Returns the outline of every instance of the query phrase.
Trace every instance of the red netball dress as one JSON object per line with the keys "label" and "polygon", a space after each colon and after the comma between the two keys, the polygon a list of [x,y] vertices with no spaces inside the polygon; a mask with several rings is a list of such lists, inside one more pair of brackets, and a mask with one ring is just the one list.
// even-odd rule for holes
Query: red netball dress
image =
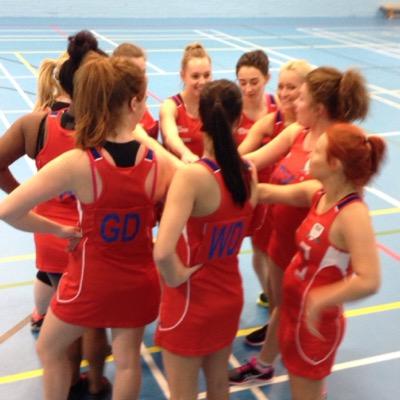
{"label": "red netball dress", "polygon": [[311,334],[306,326],[305,317],[305,307],[308,294],[312,289],[337,282],[347,278],[352,272],[349,253],[337,248],[329,242],[330,229],[335,219],[341,210],[350,203],[356,201],[362,201],[358,195],[353,193],[347,196],[326,212],[318,214],[316,208],[324,192],[319,190],[314,197],[312,206],[308,215],[296,232],[296,239],[298,250],[284,274],[283,289],[283,301],[281,307],[279,334],[280,349],[283,361],[289,372],[296,375],[312,379],[320,380],[329,374],[333,365],[336,352],[344,333],[344,319],[341,305],[327,308],[321,313],[318,329],[322,336],[322,340]]}
{"label": "red netball dress", "polygon": [[[252,243],[258,248],[265,251],[269,242],[272,230],[272,226],[271,205],[263,204],[259,204],[264,210],[263,223],[254,232],[252,236]],[[277,136],[284,128],[284,122],[283,115],[279,110],[275,112],[275,119],[273,129],[273,135],[267,139],[270,140]],[[266,183],[270,182],[271,176],[275,166],[274,164],[264,168],[258,172],[258,179],[260,183]]]}
{"label": "red netball dress", "polygon": [[143,116],[140,122],[147,134],[156,140],[157,140],[158,136],[159,129],[159,125],[158,121],[154,119],[148,109],[146,108]]}
{"label": "red netball dress", "polygon": [[[286,268],[297,249],[295,241],[295,231],[308,213],[308,208],[304,207],[294,207],[282,204],[273,204],[270,210],[272,230],[267,249],[268,254],[274,263],[282,269]],[[280,185],[296,183],[310,178],[309,171],[309,161],[310,151],[304,150],[304,141],[309,131],[304,128],[297,136],[288,154],[283,159],[279,161],[271,175],[271,183]]]}
{"label": "red netball dress", "polygon": [[[251,119],[244,113],[242,113],[241,116],[238,127],[234,132],[234,139],[238,147],[246,137],[250,129],[256,121]],[[267,108],[266,114],[277,111],[277,105],[274,96],[270,94],[265,94],[266,110]],[[267,143],[271,138],[265,137],[263,141],[263,144]]]}
{"label": "red netball dress", "polygon": [[251,219],[253,208],[248,200],[242,209],[234,203],[231,195],[225,185],[219,167],[214,162],[207,159],[202,159],[198,162],[205,166],[215,177],[220,187],[221,193],[221,202],[219,208],[211,214],[203,217],[189,217],[184,233],[185,241],[181,241],[179,245],[186,244],[187,249],[177,249],[184,264],[191,266],[201,263],[203,267],[192,275],[188,281],[176,288],[171,288],[163,285],[159,324],[156,333],[156,343],[163,348],[175,353],[187,356],[200,356],[209,354],[228,346],[234,340],[239,324],[239,320],[243,304],[243,295],[242,282],[238,267],[238,259],[237,255]]}
{"label": "red netball dress", "polygon": [[203,144],[203,134],[201,130],[201,122],[199,118],[195,118],[189,115],[188,114],[184,103],[182,98],[180,94],[171,97],[177,107],[177,114],[176,123],[178,130],[179,136],[183,142],[190,150],[193,153],[200,157],[202,156],[204,147]]}
{"label": "red netball dress", "polygon": [[159,305],[160,291],[158,275],[152,258],[152,231],[155,221],[154,202],[153,197],[156,179],[154,179],[152,193],[149,197],[145,190],[145,182],[150,171],[157,165],[152,151],[146,149],[146,155],[133,167],[118,167],[112,164],[98,152],[93,149],[88,152],[94,177],[97,170],[102,182],[102,190],[99,195],[93,178],[94,194],[94,202],[89,204],[81,203],[81,225],[83,236],[78,248],[71,254],[67,270],[61,279],[57,293],[51,304],[53,312],[62,320],[68,323],[88,327],[112,327],[131,328],[143,326],[151,322],[157,317]]}
{"label": "red netball dress", "polygon": [[[36,157],[35,161],[38,170],[45,165],[52,160],[63,153],[75,147],[74,131],[63,128],[61,124],[61,119],[66,110],[66,109],[49,113],[46,119],[46,140],[44,145]],[[68,241],[49,234],[35,233],[34,237],[36,249],[36,265],[41,271],[53,273],[61,273],[65,270],[68,260],[68,255],[66,250]],[[60,223],[67,225],[76,225],[78,222],[78,213],[76,200],[72,193],[66,192],[55,198],[40,204],[35,207],[35,211],[40,215]]]}

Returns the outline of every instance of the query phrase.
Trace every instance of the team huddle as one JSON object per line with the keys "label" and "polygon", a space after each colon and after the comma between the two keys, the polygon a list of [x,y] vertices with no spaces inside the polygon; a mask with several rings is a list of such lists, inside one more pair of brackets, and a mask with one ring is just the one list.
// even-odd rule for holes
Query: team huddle
{"label": "team huddle", "polygon": [[[270,78],[268,57],[261,49],[243,53],[236,65],[236,83],[226,79],[212,80],[212,60],[203,46],[196,42],[185,47],[180,68],[183,90],[162,102],[158,121],[147,109],[146,53],[129,42],[118,46],[110,56],[100,49],[93,34],[84,30],[69,38],[67,52],[56,60],[45,60],[40,67],[36,105],[34,111],[18,119],[0,138],[0,187],[10,195],[0,204],[0,218],[18,229],[34,233],[37,273],[32,330],[39,331],[37,350],[43,369],[43,391],[45,400],[102,399],[111,394],[114,400],[140,399],[141,371],[141,348],[145,327],[157,319],[155,342],[161,349],[171,400],[197,399],[200,369],[204,372],[208,400],[229,399],[229,386],[271,381],[274,375],[274,364],[280,355],[289,375],[293,400],[322,400],[326,395],[324,380],[330,374],[344,331],[343,304],[376,293],[380,284],[380,266],[368,209],[363,199],[363,188],[379,170],[387,149],[381,137],[367,134],[352,122],[366,118],[370,102],[364,78],[357,70],[340,71],[333,67],[313,67],[304,60],[292,60],[281,67],[276,95],[264,92]],[[269,302],[269,319],[261,329],[247,336],[248,344],[262,347],[259,354],[237,368],[229,370],[228,363],[243,307],[243,291],[238,256],[244,238],[250,236],[253,250],[253,266],[262,290],[261,299]],[[24,154],[35,160],[38,173],[21,185],[9,170],[10,165]],[[112,385],[103,375],[104,361],[111,351],[115,361],[115,378]],[[88,372],[80,373],[81,359],[88,359]],[[111,328],[111,349],[105,330]]]}

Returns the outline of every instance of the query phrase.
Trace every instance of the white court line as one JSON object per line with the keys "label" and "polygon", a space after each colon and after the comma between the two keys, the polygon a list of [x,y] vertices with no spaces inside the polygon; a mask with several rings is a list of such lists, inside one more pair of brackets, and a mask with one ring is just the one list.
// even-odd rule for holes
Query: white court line
{"label": "white court line", "polygon": [[26,37],[28,38],[23,37],[7,38],[2,38],[0,35],[0,42],[15,42],[19,41],[26,42],[34,42],[40,40],[40,42],[65,42],[65,38],[39,38]]}
{"label": "white court line", "polygon": [[382,50],[377,49],[372,46],[367,42],[362,40],[356,39],[349,40],[349,38],[343,37],[343,34],[336,33],[327,31],[322,29],[318,29],[311,32],[306,28],[302,28],[302,32],[311,33],[318,37],[332,40],[340,43],[347,44],[351,44],[357,47],[374,52],[378,54],[384,55],[392,58],[399,59],[400,55],[395,54]]}
{"label": "white court line", "polygon": [[[238,38],[235,37],[214,29],[210,29],[210,31],[225,38],[229,40],[233,40],[237,42],[241,43],[247,46],[253,47],[258,49],[263,48],[267,50],[268,56],[270,55],[268,54],[273,54],[278,57],[282,58],[286,61],[294,59],[293,58],[282,53],[274,50],[269,47],[264,46],[245,40]],[[280,65],[284,62],[280,61]]]}
{"label": "white court line", "polygon": [[[235,37],[213,29],[209,30],[219,35],[231,40],[242,43],[248,46],[253,47],[257,45],[254,43],[240,39],[236,38]],[[398,109],[400,109],[400,103],[395,102],[389,99],[384,98],[375,94],[372,94],[371,97],[380,102]],[[268,47],[262,46],[258,46],[258,48],[262,48],[266,50],[267,54],[272,53],[286,60],[290,60],[294,58],[282,53],[272,50]],[[384,93],[388,90],[377,85],[368,85],[369,87],[373,87],[375,90],[378,89]],[[283,63],[282,61],[274,60],[282,65]],[[225,40],[224,39],[224,43],[229,44],[229,41]],[[238,46],[234,43],[230,43],[236,47]],[[392,96],[397,97],[397,94]],[[212,36],[213,35],[207,35]]]}
{"label": "white court line", "polygon": [[[268,400],[268,399],[267,395],[263,393],[261,389],[260,389],[256,386],[248,386],[244,389],[246,390],[250,390],[254,397],[258,400]],[[240,364],[236,357],[232,354],[231,353],[229,360],[230,365],[234,368],[236,368],[240,366]],[[205,394],[201,393],[199,397],[197,398],[202,399],[206,398],[205,397]],[[235,388],[230,388],[230,392],[236,391]]]}
{"label": "white court line", "polygon": [[0,108],[0,119],[7,130],[10,126],[10,124],[4,112]]}
{"label": "white court line", "polygon": [[[99,34],[97,31],[93,30],[91,30],[91,31],[95,36],[112,45],[116,48],[119,44],[108,38],[103,35]],[[148,61],[145,63],[159,73],[162,74],[167,73],[164,70],[153,64]]]}
{"label": "white court line", "polygon": [[[333,365],[333,372],[341,371],[364,366],[372,365],[384,362],[400,359],[400,351],[395,351],[397,352],[386,353],[361,359],[349,361]],[[241,392],[252,388],[252,389],[269,385],[271,385],[288,381],[289,379],[287,374],[283,374],[273,378],[271,382],[265,383],[258,383],[250,386],[238,386],[231,388],[230,392]]]}
{"label": "white court line", "polygon": [[[244,51],[249,51],[248,47],[240,46],[242,45],[237,45],[222,38],[216,37],[215,35],[206,33],[206,32],[199,30],[194,31],[198,33],[203,36],[218,42],[225,44],[227,44],[232,47],[239,50]],[[278,60],[271,57],[269,57],[270,61],[276,62],[276,63],[280,64],[282,63]],[[251,46],[255,49],[260,48],[260,46],[255,45]]]}
{"label": "white court line", "polygon": [[400,131],[394,131],[392,132],[376,133],[374,133],[372,134],[384,137],[393,137],[400,136]]}
{"label": "white court line", "polygon": [[[31,159],[26,155],[24,155],[24,158],[28,165],[31,172],[36,173],[37,169],[34,161]],[[0,110],[0,119],[4,125],[7,130],[11,125],[6,116],[2,110]]]}
{"label": "white court line", "polygon": [[400,90],[394,90],[386,89],[376,85],[372,84],[368,84],[368,86],[369,88],[378,92],[380,93],[372,93],[375,94],[386,94],[396,98],[399,98],[400,100]]}
{"label": "white court line", "polygon": [[[368,187],[366,189],[371,193],[392,205],[396,207],[400,207],[400,202],[396,199],[385,193],[377,189]],[[400,104],[389,100],[384,99],[377,95],[373,95],[374,98],[384,103],[389,104],[396,108],[400,108]],[[217,33],[221,34],[228,38],[236,39],[234,37],[220,32],[215,30],[211,30]],[[278,55],[283,58],[290,59],[292,58],[283,54],[274,52],[274,54]],[[254,46],[252,42],[245,41],[245,42],[248,46]],[[379,86],[375,85],[374,88],[379,88]],[[230,43],[226,40],[224,40],[225,43]],[[238,46],[233,43],[232,46]],[[264,46],[260,48],[265,48]],[[240,40],[243,43],[244,41]],[[212,35],[207,35],[210,36]],[[268,48],[267,49],[268,52]]]}
{"label": "white court line", "polygon": [[397,208],[400,208],[400,200],[397,199],[391,196],[376,188],[367,186],[364,188],[370,193],[375,195],[375,196],[380,198],[389,204]]}
{"label": "white court line", "polygon": [[5,114],[26,114],[32,111],[30,110],[32,109],[27,109],[11,110],[4,110],[3,108],[2,112]]}
{"label": "white court line", "polygon": [[[20,79],[18,80],[27,79],[36,79],[36,77],[32,74],[28,75],[13,75],[15,79]],[[5,76],[0,76],[0,80],[7,79],[9,79]]]}
{"label": "white court line", "polygon": [[164,375],[155,362],[148,350],[142,342],[141,347],[141,355],[146,362],[148,366],[156,381],[163,393],[166,398],[169,398],[170,395],[167,381]]}
{"label": "white court line", "polygon": [[229,45],[229,46],[241,51],[245,50],[243,47],[229,42],[223,39],[219,38],[218,38],[214,35],[209,34],[201,30],[195,30],[193,31],[203,37],[217,41],[221,43]]}
{"label": "white court line", "polygon": [[[33,108],[34,104],[21,87],[11,75],[1,62],[0,63],[0,69],[3,73],[9,80],[20,95],[25,101],[31,110]],[[25,155],[24,158],[26,161],[31,171],[34,173],[37,171],[36,166],[34,161]],[[5,115],[3,114],[4,118],[2,118],[3,123],[5,123],[6,129],[8,129],[10,125],[10,124]]]}
{"label": "white court line", "polygon": [[32,101],[25,92],[8,71],[0,61],[0,69],[3,73],[5,77],[9,80],[20,95],[32,110],[33,106],[34,108],[34,104]]}
{"label": "white court line", "polygon": [[[375,94],[370,94],[370,97],[382,103],[398,109],[400,109],[400,103],[394,101],[389,99],[387,99]],[[396,97],[398,96],[393,96]]]}

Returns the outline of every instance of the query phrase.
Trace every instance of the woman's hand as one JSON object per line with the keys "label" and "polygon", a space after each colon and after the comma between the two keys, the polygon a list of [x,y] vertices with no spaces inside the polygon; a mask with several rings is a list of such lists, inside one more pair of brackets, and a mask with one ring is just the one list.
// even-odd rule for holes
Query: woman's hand
{"label": "woman's hand", "polygon": [[196,154],[193,153],[189,150],[183,153],[181,157],[181,161],[185,163],[186,164],[195,162],[200,159],[199,158]]}
{"label": "woman's hand", "polygon": [[57,236],[61,238],[68,239],[69,242],[67,247],[67,251],[71,252],[75,250],[75,249],[79,243],[82,237],[82,232],[80,228],[75,226],[71,226],[61,225],[60,228],[59,233],[58,231]]}
{"label": "woman's hand", "polygon": [[320,320],[320,316],[321,312],[324,307],[322,302],[323,296],[319,289],[315,289],[310,291],[307,297],[305,313],[306,323],[308,329],[311,334],[315,336],[321,340],[325,340],[318,330],[318,325]]}
{"label": "woman's hand", "polygon": [[192,267],[184,267],[182,266],[178,268],[177,267],[174,275],[175,275],[171,280],[171,277],[164,276],[165,281],[167,285],[168,286],[173,287],[177,287],[188,281],[191,276],[200,269],[203,265],[204,264],[199,264]]}

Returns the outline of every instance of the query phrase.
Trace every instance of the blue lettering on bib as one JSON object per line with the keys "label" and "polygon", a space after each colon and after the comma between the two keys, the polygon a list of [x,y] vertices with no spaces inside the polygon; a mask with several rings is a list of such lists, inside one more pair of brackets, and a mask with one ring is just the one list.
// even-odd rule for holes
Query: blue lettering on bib
{"label": "blue lettering on bib", "polygon": [[216,226],[212,229],[210,246],[208,256],[208,260],[212,259],[225,257],[230,256],[238,252],[243,237],[244,229],[244,224],[242,221],[238,221],[230,224],[225,224],[221,226]]}
{"label": "blue lettering on bib", "polygon": [[100,234],[103,240],[108,243],[111,243],[119,240],[125,242],[134,240],[137,235],[139,231],[141,226],[141,222],[140,215],[136,213],[132,212],[122,216],[116,213],[107,214],[103,219],[101,225],[100,230]]}

